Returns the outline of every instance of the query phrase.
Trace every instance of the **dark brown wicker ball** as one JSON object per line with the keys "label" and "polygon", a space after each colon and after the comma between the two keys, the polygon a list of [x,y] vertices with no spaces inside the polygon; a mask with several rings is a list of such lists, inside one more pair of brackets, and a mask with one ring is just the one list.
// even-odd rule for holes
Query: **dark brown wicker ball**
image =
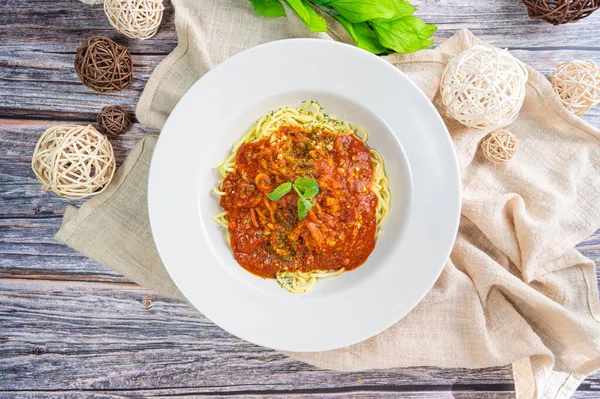
{"label": "dark brown wicker ball", "polygon": [[90,88],[99,92],[107,92],[115,90],[122,90],[126,88],[130,85],[133,75],[132,60],[129,51],[124,47],[107,38],[99,36],[95,36],[88,39],[83,47],[79,48],[75,60],[75,70],[82,82]]}
{"label": "dark brown wicker ball", "polygon": [[600,0],[522,0],[526,6],[530,17],[545,20],[555,25],[563,24],[577,21],[590,15],[600,7]]}
{"label": "dark brown wicker ball", "polygon": [[132,122],[131,118],[123,107],[118,105],[105,106],[98,115],[97,122],[100,128],[104,133],[112,135],[119,135],[125,132],[131,126]]}

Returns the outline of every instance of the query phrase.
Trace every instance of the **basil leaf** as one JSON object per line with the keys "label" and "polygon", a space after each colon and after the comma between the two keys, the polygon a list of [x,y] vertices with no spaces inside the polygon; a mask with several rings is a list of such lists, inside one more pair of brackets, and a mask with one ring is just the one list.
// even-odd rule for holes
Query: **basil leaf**
{"label": "basil leaf", "polygon": [[436,25],[428,25],[418,18],[413,16],[409,16],[396,19],[390,21],[378,19],[370,22],[381,44],[386,47],[403,54],[410,53],[417,51],[432,45],[434,41],[430,38],[437,29]]}
{"label": "basil leaf", "polygon": [[319,187],[317,186],[313,186],[315,187],[311,187],[304,191],[303,196],[305,198],[311,198],[315,196],[319,193]]}
{"label": "basil leaf", "polygon": [[394,1],[395,5],[395,13],[392,19],[396,19],[401,18],[407,16],[411,16],[416,10],[417,9],[408,2],[409,1],[401,0],[396,0]]}
{"label": "basil leaf", "polygon": [[327,31],[326,20],[319,15],[308,3],[306,0],[284,0],[288,5],[312,31],[317,32],[323,32]]}
{"label": "basil leaf", "polygon": [[280,199],[292,190],[292,183],[288,182],[285,183],[283,183],[273,190],[271,193],[267,194],[267,196],[270,200],[275,201],[279,200]]}
{"label": "basil leaf", "polygon": [[428,46],[434,43],[431,37],[437,30],[437,26],[433,25],[427,24],[417,17],[411,16],[404,19],[405,24],[411,28],[412,28],[419,38],[430,43],[427,44]]}
{"label": "basil leaf", "polygon": [[316,2],[318,3],[333,8],[344,18],[353,23],[363,22],[369,20],[379,18],[389,19],[395,17],[397,11],[396,0],[321,0]]}
{"label": "basil leaf", "polygon": [[253,7],[256,14],[267,17],[277,17],[286,16],[285,11],[279,0],[249,0]]}
{"label": "basil leaf", "polygon": [[346,29],[358,47],[375,54],[381,54],[389,51],[381,45],[375,33],[366,22],[356,23],[352,23],[343,17],[338,15],[336,18],[339,23]]}
{"label": "basil leaf", "polygon": [[298,199],[298,215],[300,220],[302,220],[306,219],[309,210],[311,209],[315,202],[313,201],[308,200],[302,197]]}
{"label": "basil leaf", "polygon": [[313,187],[319,188],[318,184],[314,179],[310,178],[296,178],[293,184],[294,184],[295,189],[296,187],[303,195],[309,188]]}

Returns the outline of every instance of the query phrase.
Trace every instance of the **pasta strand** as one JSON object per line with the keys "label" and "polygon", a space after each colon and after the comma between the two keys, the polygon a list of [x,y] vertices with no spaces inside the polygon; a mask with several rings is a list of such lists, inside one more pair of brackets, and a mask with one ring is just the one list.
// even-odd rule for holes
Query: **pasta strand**
{"label": "pasta strand", "polygon": [[[226,176],[235,169],[235,162],[238,150],[244,144],[254,142],[267,137],[271,137],[283,126],[292,126],[312,129],[317,128],[341,135],[352,134],[365,144],[368,139],[368,134],[365,128],[359,125],[352,126],[347,122],[335,119],[323,113],[322,108],[317,102],[308,102],[298,107],[289,107],[276,110],[260,118],[251,129],[232,145],[231,154],[215,167],[221,175],[221,180],[218,187],[212,190],[218,197],[226,195],[221,186]],[[390,211],[391,198],[388,178],[385,172],[384,161],[378,150],[370,149],[372,164],[374,168],[374,176],[371,189],[377,198],[376,217],[376,236],[381,235],[382,226]],[[301,294],[310,290],[316,283],[318,279],[338,276],[345,272],[343,267],[336,270],[318,270],[307,272],[282,270],[276,273],[276,280],[283,288],[292,293]],[[227,212],[221,212],[213,217],[212,220],[227,231],[227,241],[230,242],[229,223]],[[266,215],[259,214],[260,219],[265,221]],[[269,219],[273,220],[272,212]],[[271,208],[267,206],[271,212]]]}

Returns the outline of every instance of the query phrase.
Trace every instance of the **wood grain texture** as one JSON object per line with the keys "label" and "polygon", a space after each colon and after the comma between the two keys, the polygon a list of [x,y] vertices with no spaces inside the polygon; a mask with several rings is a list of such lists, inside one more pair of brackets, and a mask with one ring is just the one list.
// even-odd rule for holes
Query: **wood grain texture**
{"label": "wood grain texture", "polygon": [[[123,38],[110,27],[100,5],[89,6],[74,0],[4,0],[0,2],[0,398],[89,398],[157,397],[287,398],[466,398],[514,398],[510,366],[479,370],[420,368],[347,373],[321,370],[292,360],[276,352],[244,342],[223,331],[183,302],[163,297],[142,288],[54,240],[66,205],[82,201],[69,201],[43,191],[30,169],[30,157],[39,135],[51,125],[64,122],[92,123],[103,105],[124,104],[131,112],[152,70],[176,45],[172,8],[168,3],[162,27],[154,38],[143,41]],[[528,19],[521,1],[415,0],[420,18],[438,25],[437,44],[465,26],[488,43],[511,49],[513,54],[545,75],[550,75],[557,63],[578,58],[600,61],[600,12],[576,24],[557,27]],[[89,35],[104,35],[128,47],[133,57],[135,78],[131,87],[123,92],[99,95],[81,84],[73,69],[74,54]],[[112,140],[119,165],[138,140],[155,130],[136,124],[127,134]],[[600,398],[600,372],[585,380],[574,397],[578,399]],[[600,231],[577,247],[587,256],[600,264]],[[600,128],[600,106],[585,115],[584,119]]]}
{"label": "wood grain texture", "polygon": [[[356,372],[351,373],[319,370],[311,366],[293,361],[281,354],[237,339],[219,328],[183,302],[157,295],[134,284],[93,282],[31,280],[14,278],[0,280],[0,389],[11,390],[133,390],[171,389],[174,393],[187,387],[199,393],[234,391],[238,392],[292,390],[334,390],[343,387],[347,393],[366,389],[373,391],[426,391],[433,388],[463,390],[486,389],[512,389],[512,375],[509,367],[471,370],[420,368]],[[587,378],[581,389],[600,392],[600,373]]]}
{"label": "wood grain texture", "polygon": [[[330,399],[371,399],[375,398],[390,399],[394,398],[413,399],[503,399],[514,398],[514,392],[490,391],[475,390],[471,391],[457,390],[450,389],[446,390],[431,390],[415,392],[396,391],[391,386],[389,390],[381,389],[365,389],[358,391],[350,391],[342,389],[330,390],[313,389],[300,391],[283,389],[278,391],[253,391],[219,392],[218,396],[213,392],[206,392],[201,390],[191,389],[166,390],[102,391],[57,391],[50,393],[43,391],[20,392],[0,391],[1,397],[7,399],[20,398],[45,399],[58,397],[72,399],[88,398],[101,399],[110,399],[130,397],[158,398],[195,398],[199,397],[242,398],[282,399],[287,398]],[[578,392],[572,399],[584,399],[597,398],[593,392]]]}
{"label": "wood grain texture", "polygon": [[[53,118],[90,120],[104,105],[121,103],[134,106],[151,71],[176,45],[176,36],[172,28],[173,18],[172,8],[168,7],[164,22],[157,35],[148,41],[127,39],[117,34],[110,26],[100,5],[90,6],[71,0],[31,0],[24,2],[17,0],[4,0],[2,7],[12,11],[0,13],[0,96],[4,99],[0,104],[0,115],[22,118]],[[515,55],[546,75],[550,75],[558,62],[579,58],[591,58],[600,62],[600,44],[592,32],[600,32],[600,17],[593,15],[580,23],[556,27],[541,21],[532,21],[527,18],[525,8],[521,2],[508,0],[493,2],[458,0],[423,0],[414,2],[419,8],[418,15],[428,22],[436,23],[439,29],[435,36],[437,43],[450,36],[459,28],[467,27],[484,40],[496,45],[514,50]],[[133,56],[135,78],[131,87],[123,92],[108,94],[99,94],[80,84],[73,68],[73,61],[76,50],[90,34],[104,35],[128,47]],[[594,109],[586,117],[590,122],[600,124],[600,110]]]}
{"label": "wood grain texture", "polygon": [[299,389],[372,386],[431,385],[512,384],[509,368],[478,370],[448,370],[428,368],[349,373],[317,371],[314,367],[293,361],[281,354],[239,340],[216,326],[188,306],[176,300],[162,297],[133,284],[124,284],[8,279],[0,280],[0,319],[2,326],[0,337],[0,386],[13,389],[97,389],[185,387],[238,390]]}

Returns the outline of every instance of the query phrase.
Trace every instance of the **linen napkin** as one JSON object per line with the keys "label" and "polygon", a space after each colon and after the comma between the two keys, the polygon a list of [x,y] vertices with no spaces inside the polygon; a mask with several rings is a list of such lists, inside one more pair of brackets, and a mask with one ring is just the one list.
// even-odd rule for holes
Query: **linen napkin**
{"label": "linen napkin", "polygon": [[[471,130],[446,118],[459,159],[463,190],[462,216],[457,240],[447,265],[429,294],[404,319],[374,338],[343,349],[317,353],[289,353],[294,358],[322,367],[343,370],[422,366],[479,368],[513,364],[517,398],[569,398],[586,375],[600,368],[600,310],[594,264],[573,248],[600,225],[600,132],[563,109],[547,80],[530,68],[526,99],[518,120],[508,127],[521,142],[515,161],[497,166],[484,160],[478,144],[488,131]],[[337,24],[329,34],[312,35],[289,9],[287,18],[272,19],[255,16],[248,2],[235,0],[173,0],[179,46],[155,69],[138,104],[137,117],[141,122],[160,128],[183,93],[210,68],[239,51],[261,43],[285,38],[317,36],[324,39],[350,41]],[[166,273],[152,241],[147,214],[146,191],[148,168],[156,138],[150,135],[136,146],[105,192],[87,201],[80,209],[68,207],[57,239],[140,284],[169,296],[181,296]],[[393,55],[385,58],[414,80],[443,114],[438,92],[440,78],[448,59],[479,41],[464,29],[434,50],[426,50],[410,55]]]}

